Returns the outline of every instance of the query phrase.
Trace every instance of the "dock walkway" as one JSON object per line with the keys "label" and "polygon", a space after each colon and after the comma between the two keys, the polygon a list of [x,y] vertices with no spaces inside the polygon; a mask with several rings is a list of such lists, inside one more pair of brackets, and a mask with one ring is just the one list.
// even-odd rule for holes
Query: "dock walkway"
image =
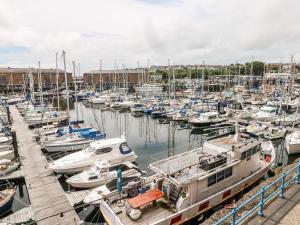
{"label": "dock walkway", "polygon": [[32,140],[32,134],[21,116],[15,106],[10,107],[12,116],[14,120],[13,127],[15,129],[19,146],[19,152],[23,167],[22,166],[23,173],[27,186],[33,217],[32,219],[39,224],[46,225],[53,225],[57,224],[62,225],[72,225],[79,224],[79,218],[69,201],[56,177],[46,168],[48,164],[46,159],[42,154],[39,145]]}
{"label": "dock walkway", "polygon": [[289,188],[285,193],[285,199],[278,197],[272,202],[264,209],[264,217],[256,216],[247,220],[247,224],[250,225],[299,225],[300,223],[300,189],[298,184]]}
{"label": "dock walkway", "polygon": [[10,215],[0,220],[1,223],[16,224],[27,223],[32,221],[33,214],[32,211],[31,206],[27,206],[22,209],[17,211]]}

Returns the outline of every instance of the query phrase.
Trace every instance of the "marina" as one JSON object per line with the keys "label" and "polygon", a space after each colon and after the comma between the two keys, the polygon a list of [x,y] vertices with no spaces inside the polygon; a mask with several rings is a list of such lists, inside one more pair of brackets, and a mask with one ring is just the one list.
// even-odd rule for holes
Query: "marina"
{"label": "marina", "polygon": [[46,0],[33,2],[14,0],[0,3],[0,224],[7,225],[249,225],[300,225],[300,54],[300,32],[298,28],[300,1],[260,1],[138,0],[90,1]]}

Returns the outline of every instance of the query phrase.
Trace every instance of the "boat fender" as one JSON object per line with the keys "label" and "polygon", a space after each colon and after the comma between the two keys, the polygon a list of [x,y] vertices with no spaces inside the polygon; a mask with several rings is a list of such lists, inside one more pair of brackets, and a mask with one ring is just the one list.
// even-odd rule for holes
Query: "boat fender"
{"label": "boat fender", "polygon": [[124,207],[125,203],[126,202],[122,199],[119,199],[117,202],[117,206],[120,207]]}
{"label": "boat fender", "polygon": [[134,221],[138,220],[141,216],[142,214],[141,210],[137,209],[135,209],[131,208],[128,213],[128,216]]}

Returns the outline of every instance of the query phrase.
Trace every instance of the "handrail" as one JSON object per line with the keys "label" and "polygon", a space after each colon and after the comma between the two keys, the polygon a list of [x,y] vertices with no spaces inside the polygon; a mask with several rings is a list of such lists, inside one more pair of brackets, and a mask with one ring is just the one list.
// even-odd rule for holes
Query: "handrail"
{"label": "handrail", "polygon": [[[280,177],[271,183],[266,186],[262,187],[261,190],[254,195],[249,199],[244,202],[239,206],[233,208],[231,212],[225,215],[225,216],[215,223],[215,225],[220,225],[222,224],[230,218],[231,218],[231,225],[236,225],[240,223],[246,219],[254,212],[258,209],[258,212],[257,212],[259,216],[264,216],[264,207],[265,203],[266,203],[278,196],[279,196],[284,199],[284,192],[287,186],[293,183],[294,182],[298,184],[300,183],[300,161],[298,161],[297,165],[288,171],[287,172],[283,172]],[[256,199],[258,199],[256,198],[260,197],[260,199],[258,203],[238,218],[237,219],[237,214],[239,210],[240,210]],[[277,185],[279,185],[279,187],[267,196],[266,197],[266,192],[272,188]],[[288,176],[289,175],[295,171],[295,175],[288,179],[287,180]]]}

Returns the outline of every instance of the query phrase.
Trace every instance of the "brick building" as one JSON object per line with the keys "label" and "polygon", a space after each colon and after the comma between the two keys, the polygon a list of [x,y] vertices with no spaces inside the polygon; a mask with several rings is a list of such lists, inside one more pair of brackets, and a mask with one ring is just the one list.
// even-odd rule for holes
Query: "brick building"
{"label": "brick building", "polygon": [[99,88],[101,83],[103,88],[106,89],[116,86],[121,88],[126,86],[131,87],[138,86],[144,83],[150,82],[152,72],[148,72],[148,70],[146,69],[124,69],[120,70],[102,70],[100,74],[100,70],[92,70],[88,72],[83,74],[83,81],[86,86],[93,86],[97,88]]}
{"label": "brick building", "polygon": [[[38,87],[38,69],[34,68],[13,68],[7,67],[9,68],[0,68],[0,90],[1,92],[5,91],[9,91],[20,92],[23,88],[25,84],[28,89],[29,87],[29,71],[30,69],[32,74],[34,85],[34,87],[37,91]],[[56,73],[56,69],[41,69],[41,82],[44,90],[56,89],[56,80],[57,82]],[[58,70],[58,83],[60,87],[63,87],[65,84],[64,70]],[[69,87],[72,87],[73,85],[72,73],[67,73],[67,78]]]}

